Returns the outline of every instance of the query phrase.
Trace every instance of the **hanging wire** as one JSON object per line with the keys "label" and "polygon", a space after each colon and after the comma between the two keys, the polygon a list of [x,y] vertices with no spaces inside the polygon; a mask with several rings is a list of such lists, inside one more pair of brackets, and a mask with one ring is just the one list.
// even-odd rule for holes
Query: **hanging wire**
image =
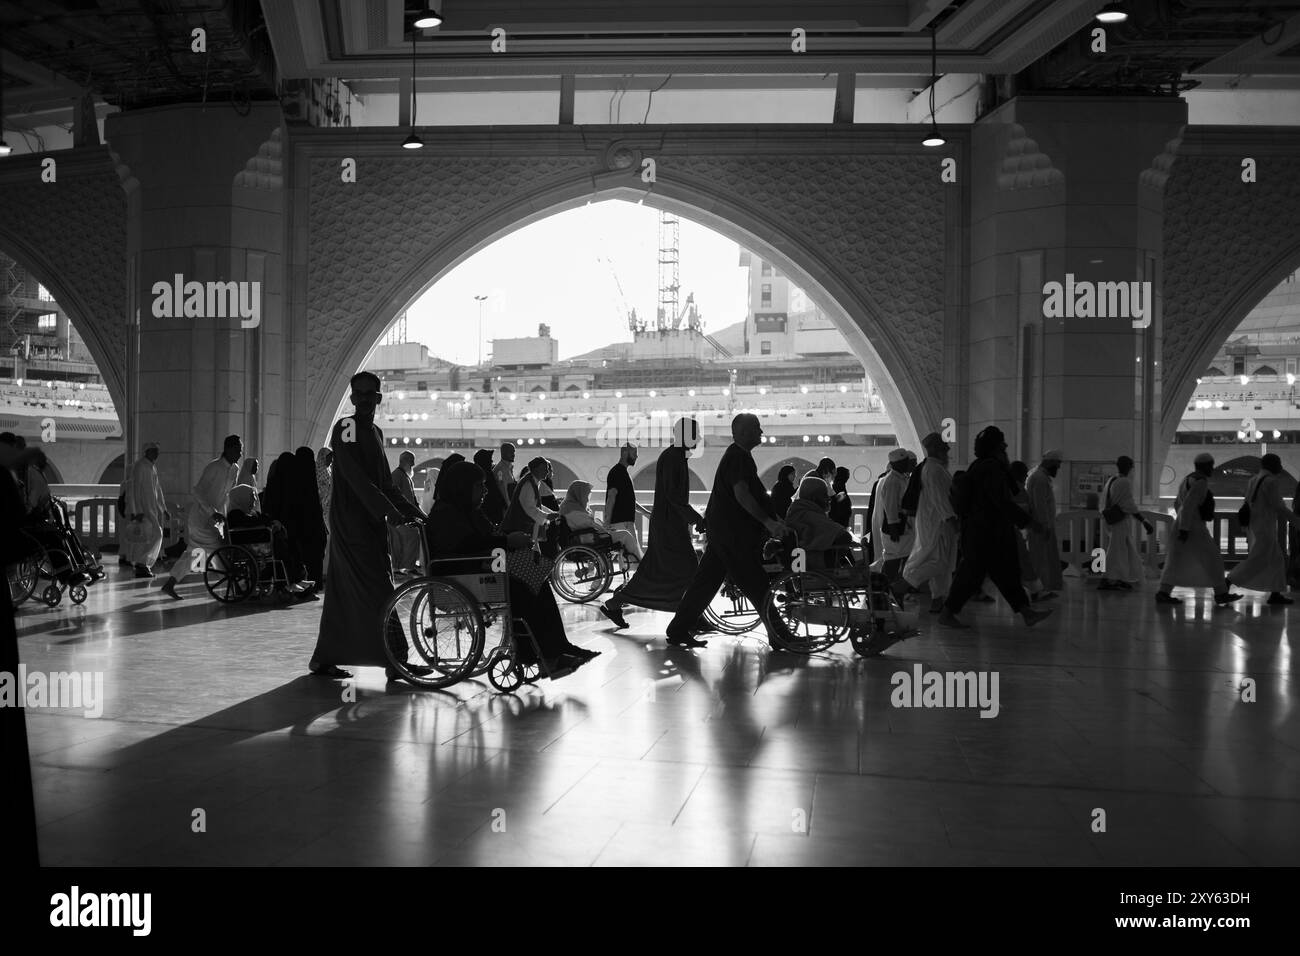
{"label": "hanging wire", "polygon": [[936,126],[935,109],[935,87],[937,83],[937,33],[936,26],[932,23],[931,29],[932,45],[932,70],[929,97],[932,127]]}
{"label": "hanging wire", "polygon": [[647,123],[650,112],[654,94],[664,88],[673,77],[674,74],[670,73],[659,86],[651,90],[648,97],[646,111],[643,117],[642,126]]}
{"label": "hanging wire", "polygon": [[416,94],[416,39],[414,31],[412,34],[412,95],[411,129],[415,129],[418,104],[418,98]]}

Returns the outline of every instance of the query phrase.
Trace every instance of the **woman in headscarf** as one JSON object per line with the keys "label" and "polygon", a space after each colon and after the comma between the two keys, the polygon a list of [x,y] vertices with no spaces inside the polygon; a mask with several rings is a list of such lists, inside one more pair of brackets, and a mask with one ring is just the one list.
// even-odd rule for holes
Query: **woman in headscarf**
{"label": "woman in headscarf", "polygon": [[278,456],[269,473],[266,488],[261,497],[262,510],[264,514],[279,521],[286,528],[288,544],[285,559],[286,573],[291,583],[299,583],[305,578],[298,536],[304,527],[301,517],[300,487],[295,487],[294,477],[298,467],[297,460],[292,452],[285,451]]}
{"label": "woman in headscarf", "polygon": [[569,487],[564,501],[560,504],[559,513],[569,529],[575,531],[591,530],[604,531],[605,527],[590,510],[589,501],[592,485],[587,481],[575,480]]}
{"label": "woman in headscarf", "polygon": [[852,524],[852,515],[853,505],[851,497],[847,490],[847,483],[850,476],[849,469],[841,466],[836,468],[834,472],[834,479],[830,488],[832,496],[828,512],[831,519],[846,529]]}
{"label": "woman in headscarf", "polygon": [[[434,485],[433,499],[435,503],[441,496],[445,478],[451,466],[457,463],[466,461],[465,457],[458,453],[452,453],[444,460]],[[432,509],[425,509],[427,515]]]}
{"label": "woman in headscarf", "polygon": [[327,537],[327,530],[316,479],[315,457],[309,447],[303,446],[296,450],[296,466],[293,473],[293,485],[291,489],[296,505],[293,521],[289,526],[290,533],[296,541],[305,568],[306,578],[313,581],[313,591],[319,591],[323,584],[324,573],[323,567]]}
{"label": "woman in headscarf", "polygon": [[797,470],[792,464],[780,467],[777,479],[771,490],[771,497],[773,505],[778,517],[784,518],[794,498],[796,491],[794,480]]}
{"label": "woman in headscarf", "polygon": [[[258,479],[259,462],[257,458],[247,457],[242,460],[235,485],[231,492],[232,496],[235,489],[245,487],[251,495],[252,509],[242,509],[254,512],[261,512],[261,498],[259,490]],[[229,512],[233,506],[228,503],[227,511]]]}
{"label": "woman in headscarf", "polygon": [[499,484],[493,477],[493,452],[488,449],[483,449],[476,452],[473,457],[474,463],[479,466],[490,480],[487,483],[487,493],[483,505],[482,510],[494,527],[499,525],[505,514],[507,507],[507,502],[502,492]]}
{"label": "woman in headscarf", "polygon": [[[426,520],[426,532],[431,559],[462,557],[482,558],[498,548],[514,550],[531,548],[532,535],[524,532],[497,534],[480,508],[487,495],[486,485],[489,479],[478,465],[463,460],[442,468],[438,497]],[[543,582],[536,595],[523,580],[510,575],[510,601],[512,613],[526,621],[540,649],[546,668],[555,676],[564,676],[599,654],[569,643],[549,582]],[[523,663],[532,663],[535,656],[530,642],[521,636],[516,648]]]}

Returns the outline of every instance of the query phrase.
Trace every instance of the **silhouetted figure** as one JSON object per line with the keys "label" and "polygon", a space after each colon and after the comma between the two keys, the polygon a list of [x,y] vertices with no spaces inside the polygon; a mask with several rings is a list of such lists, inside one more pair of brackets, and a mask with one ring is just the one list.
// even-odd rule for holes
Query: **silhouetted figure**
{"label": "silhouetted figure", "polygon": [[771,490],[771,498],[774,510],[777,516],[784,519],[796,492],[794,481],[796,470],[791,464],[780,467],[777,479]]}

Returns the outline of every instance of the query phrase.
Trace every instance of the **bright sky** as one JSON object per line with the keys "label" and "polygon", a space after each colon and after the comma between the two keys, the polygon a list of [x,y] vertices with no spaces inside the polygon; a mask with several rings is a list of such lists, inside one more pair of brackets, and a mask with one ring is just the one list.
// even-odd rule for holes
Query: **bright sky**
{"label": "bright sky", "polygon": [[[607,200],[560,213],[508,234],[459,265],[422,296],[408,311],[408,339],[428,345],[431,353],[462,365],[477,362],[478,294],[491,295],[482,308],[483,357],[489,355],[489,339],[536,336],[538,323],[548,324],[559,342],[562,359],[617,341],[631,341],[631,334],[622,317],[617,280],[639,316],[653,319],[657,307],[659,211],[622,200]],[[693,291],[707,332],[713,332],[746,318],[748,270],[738,266],[740,250],[735,243],[699,224],[683,219],[680,230],[680,302]]]}

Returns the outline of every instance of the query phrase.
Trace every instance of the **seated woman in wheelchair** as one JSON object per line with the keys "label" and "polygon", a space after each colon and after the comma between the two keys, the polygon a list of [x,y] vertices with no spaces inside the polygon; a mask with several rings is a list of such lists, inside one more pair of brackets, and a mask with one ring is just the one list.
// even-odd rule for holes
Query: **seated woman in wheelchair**
{"label": "seated woman in wheelchair", "polygon": [[613,543],[620,546],[628,554],[634,554],[628,543],[629,539],[635,542],[632,533],[626,530],[611,530],[592,513],[589,502],[592,485],[588,482],[579,479],[570,485],[566,497],[559,510],[566,527],[571,532],[580,533],[584,532],[607,536]]}
{"label": "seated woman in wheelchair", "polygon": [[796,500],[791,503],[785,519],[786,525],[797,534],[799,545],[807,551],[808,568],[827,568],[836,566],[849,552],[840,550],[857,544],[848,530],[829,516],[831,501],[830,489],[822,478],[810,475],[801,481]]}
{"label": "seated woman in wheelchair", "polygon": [[259,496],[252,484],[241,484],[232,488],[228,495],[226,516],[228,541],[232,530],[264,527],[270,530],[273,557],[283,565],[288,581],[287,590],[292,594],[306,594],[309,600],[320,600],[315,594],[309,593],[315,582],[305,581],[301,565],[289,540],[287,532],[282,523],[260,512],[259,507]]}
{"label": "seated woman in wheelchair", "polygon": [[[514,550],[532,547],[532,536],[526,532],[496,533],[480,506],[488,493],[482,469],[471,462],[463,461],[444,467],[440,475],[439,497],[427,518],[426,531],[430,560],[463,557],[480,559],[466,564],[465,574],[480,570],[481,560],[497,548]],[[529,625],[550,672],[563,672],[575,669],[600,654],[569,643],[549,581],[535,595],[524,581],[512,575],[509,588],[511,612]],[[533,651],[529,641],[521,639],[517,651],[522,663],[532,663]],[[440,569],[447,573],[457,573],[452,566],[442,565]]]}
{"label": "seated woman in wheelchair", "polygon": [[576,480],[569,486],[566,497],[559,507],[559,513],[568,531],[578,533],[584,532],[609,535],[608,530],[600,520],[596,518],[588,505],[592,486],[588,481]]}

